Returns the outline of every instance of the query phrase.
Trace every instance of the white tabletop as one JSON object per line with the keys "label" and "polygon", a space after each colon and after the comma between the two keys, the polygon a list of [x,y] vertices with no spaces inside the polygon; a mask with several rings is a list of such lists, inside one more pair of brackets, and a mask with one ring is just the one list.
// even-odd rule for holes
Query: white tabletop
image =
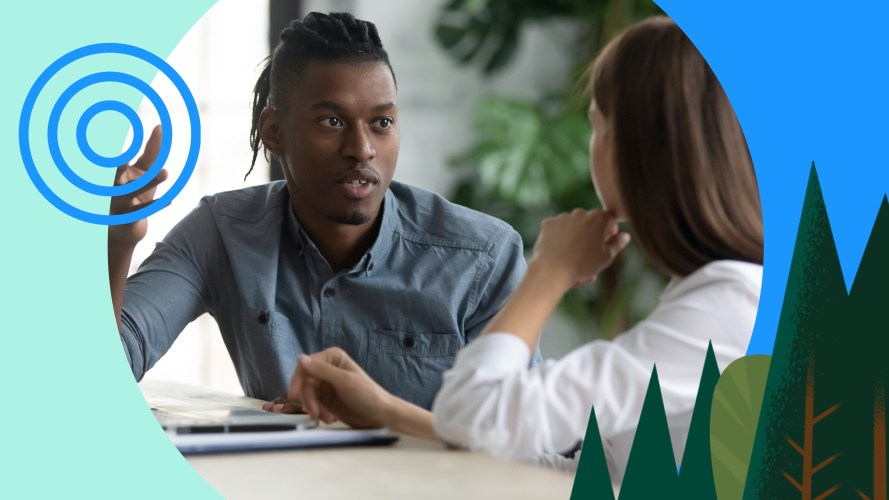
{"label": "white tabletop", "polygon": [[[402,435],[395,445],[379,447],[359,447],[291,450],[191,456],[185,458],[219,493],[230,499],[272,498],[284,494],[284,498],[296,498],[302,493],[310,494],[311,500],[332,499],[517,499],[569,499],[574,476],[534,465],[506,461],[480,453],[446,449],[442,444]],[[262,402],[254,399],[165,382],[142,382],[140,386],[147,399],[169,395],[195,394],[199,390],[201,398],[258,409]]]}

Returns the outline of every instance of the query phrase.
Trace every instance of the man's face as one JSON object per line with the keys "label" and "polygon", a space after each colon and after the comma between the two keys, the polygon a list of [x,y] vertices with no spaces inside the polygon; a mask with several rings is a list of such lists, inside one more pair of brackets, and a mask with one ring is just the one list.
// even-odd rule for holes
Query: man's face
{"label": "man's face", "polygon": [[310,63],[291,87],[282,108],[274,111],[276,144],[265,143],[281,160],[296,215],[304,223],[315,223],[315,228],[329,224],[363,225],[376,221],[382,201],[394,174],[399,148],[399,135],[395,83],[388,67],[380,63]]}

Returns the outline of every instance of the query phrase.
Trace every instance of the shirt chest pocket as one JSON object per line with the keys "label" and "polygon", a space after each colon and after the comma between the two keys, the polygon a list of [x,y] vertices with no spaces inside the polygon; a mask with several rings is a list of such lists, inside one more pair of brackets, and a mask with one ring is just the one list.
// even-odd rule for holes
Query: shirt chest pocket
{"label": "shirt chest pocket", "polygon": [[295,369],[298,356],[304,352],[290,321],[286,316],[277,312],[254,308],[246,308],[239,324],[237,335],[233,335],[235,351],[232,357],[246,395],[261,399],[271,399],[285,394],[289,386],[290,379]]}
{"label": "shirt chest pocket", "polygon": [[462,344],[461,339],[456,334],[438,333],[421,333],[385,330],[376,330],[371,332],[368,343],[367,373],[390,393],[424,408],[429,409],[442,383],[442,374],[452,366],[457,352]]}

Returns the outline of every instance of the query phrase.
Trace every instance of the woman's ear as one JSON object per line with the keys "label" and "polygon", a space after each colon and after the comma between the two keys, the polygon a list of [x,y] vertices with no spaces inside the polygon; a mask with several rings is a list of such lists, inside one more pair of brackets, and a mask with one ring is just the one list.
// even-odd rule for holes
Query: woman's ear
{"label": "woman's ear", "polygon": [[270,107],[265,107],[261,113],[259,127],[260,137],[266,149],[272,153],[279,156],[283,154],[284,150],[280,132],[281,128],[280,124],[281,116],[277,109]]}

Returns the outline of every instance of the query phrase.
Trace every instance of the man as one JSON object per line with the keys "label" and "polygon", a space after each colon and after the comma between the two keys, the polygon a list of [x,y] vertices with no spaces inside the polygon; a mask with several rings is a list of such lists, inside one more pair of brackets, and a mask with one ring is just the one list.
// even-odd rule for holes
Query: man
{"label": "man", "polygon": [[[109,273],[122,342],[137,380],[164,354],[186,324],[207,311],[216,319],[246,395],[268,400],[286,393],[299,355],[337,346],[347,351],[385,390],[427,409],[441,384],[441,373],[450,367],[458,349],[477,336],[517,285],[525,269],[520,236],[505,223],[446,201],[437,195],[392,181],[399,148],[399,125],[395,77],[374,25],[345,14],[312,14],[287,25],[255,88],[252,139],[255,160],[261,146],[281,161],[286,181],[209,196],[171,232],[133,276],[125,278],[134,246],[145,236],[146,221],[109,228]],[[120,167],[116,183],[134,180],[155,161],[161,131],[154,130],[144,154],[133,166]],[[164,171],[140,192],[112,200],[112,212],[119,213],[151,203],[155,187],[167,177]]]}

